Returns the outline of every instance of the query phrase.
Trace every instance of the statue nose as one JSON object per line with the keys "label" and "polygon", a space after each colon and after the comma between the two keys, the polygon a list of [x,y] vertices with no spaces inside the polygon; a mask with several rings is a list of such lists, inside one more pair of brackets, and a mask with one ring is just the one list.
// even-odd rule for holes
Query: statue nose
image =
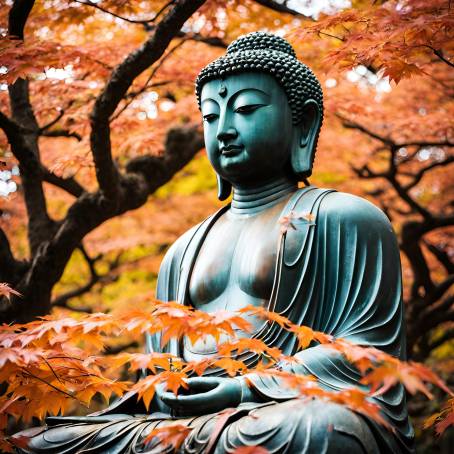
{"label": "statue nose", "polygon": [[234,139],[238,136],[238,133],[236,129],[232,127],[229,128],[224,130],[221,130],[217,135],[217,139],[220,141],[224,142],[229,140]]}

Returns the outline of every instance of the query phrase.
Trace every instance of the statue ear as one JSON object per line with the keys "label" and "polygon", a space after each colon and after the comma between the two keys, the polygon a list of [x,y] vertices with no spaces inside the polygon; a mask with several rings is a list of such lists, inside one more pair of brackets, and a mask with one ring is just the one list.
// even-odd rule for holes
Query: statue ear
{"label": "statue ear", "polygon": [[296,133],[294,137],[294,142],[292,147],[291,160],[291,165],[294,173],[300,178],[308,177],[311,173],[316,144],[321,124],[321,114],[318,103],[314,99],[309,99],[304,103],[303,110],[302,120],[296,127]]}
{"label": "statue ear", "polygon": [[226,199],[230,196],[232,187],[231,183],[221,177],[216,173],[217,182],[218,188],[218,199],[222,201]]}

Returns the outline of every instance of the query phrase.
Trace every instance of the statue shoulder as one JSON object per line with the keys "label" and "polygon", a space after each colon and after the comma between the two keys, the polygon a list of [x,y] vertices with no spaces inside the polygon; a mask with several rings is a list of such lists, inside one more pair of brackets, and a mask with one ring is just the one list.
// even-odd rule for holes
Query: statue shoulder
{"label": "statue shoulder", "polygon": [[[286,265],[292,266],[298,262],[302,257],[303,252],[312,241],[329,241],[336,242],[340,239],[339,235],[346,238],[345,234],[354,232],[357,238],[367,242],[387,238],[387,243],[396,245],[395,235],[387,217],[380,209],[370,202],[357,196],[346,193],[320,189],[318,192],[312,191],[301,197],[293,210],[296,214],[311,213],[315,216],[313,221],[299,220],[294,221],[295,229],[287,229],[284,258]],[[315,227],[315,236],[310,233],[310,229]],[[349,240],[348,244],[353,246],[355,242]]]}
{"label": "statue shoulder", "polygon": [[364,226],[371,230],[382,229],[392,232],[392,228],[389,220],[382,210],[366,199],[351,194],[340,192],[330,192],[321,200],[317,215],[318,221],[321,222],[326,221],[340,223],[346,225]]}

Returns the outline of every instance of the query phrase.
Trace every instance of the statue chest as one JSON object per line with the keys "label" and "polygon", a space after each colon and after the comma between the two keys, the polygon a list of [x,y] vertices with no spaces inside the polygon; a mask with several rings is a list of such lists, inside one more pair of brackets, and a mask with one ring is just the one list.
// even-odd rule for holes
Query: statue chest
{"label": "statue chest", "polygon": [[234,311],[251,304],[259,305],[268,300],[271,294],[274,278],[280,227],[278,220],[282,207],[278,206],[269,210],[265,213],[249,217],[234,216],[229,213],[219,219],[209,232],[197,257],[190,281],[189,292],[191,302],[196,308],[210,312],[223,309]]}

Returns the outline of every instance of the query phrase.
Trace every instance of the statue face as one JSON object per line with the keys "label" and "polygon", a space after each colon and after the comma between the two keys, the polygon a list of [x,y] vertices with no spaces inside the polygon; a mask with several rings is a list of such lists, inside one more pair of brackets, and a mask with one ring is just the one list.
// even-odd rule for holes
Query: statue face
{"label": "statue face", "polygon": [[291,112],[285,92],[273,77],[263,73],[253,72],[230,76],[223,80],[218,79],[207,82],[203,87],[201,95],[201,107],[204,125],[205,144],[209,159],[217,173],[222,177],[234,184],[253,185],[284,175],[291,149],[293,135],[294,135]]}

